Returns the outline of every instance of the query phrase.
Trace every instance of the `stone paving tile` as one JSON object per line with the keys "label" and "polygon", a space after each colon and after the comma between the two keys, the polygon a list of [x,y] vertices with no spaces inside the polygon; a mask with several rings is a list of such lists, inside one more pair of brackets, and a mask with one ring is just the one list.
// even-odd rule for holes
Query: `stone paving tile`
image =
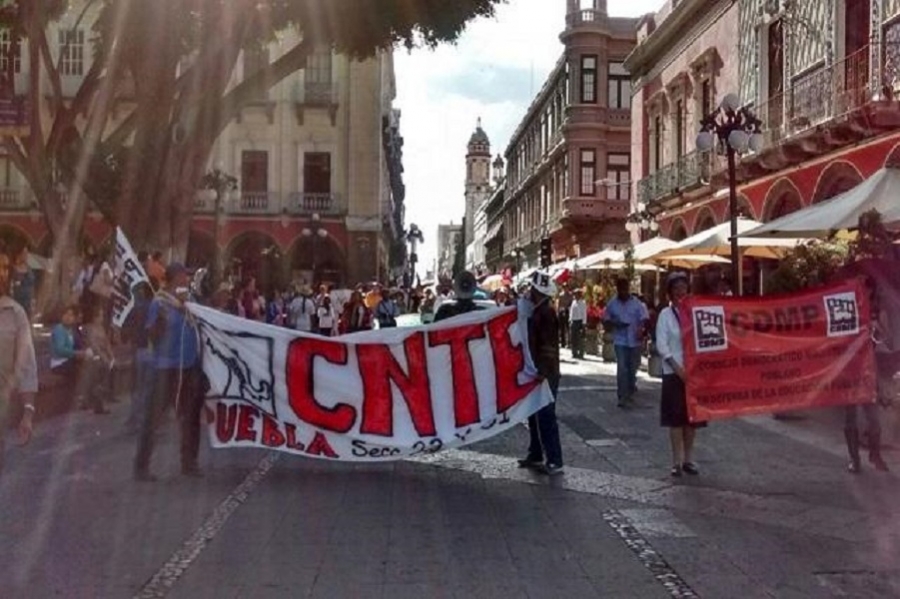
{"label": "stone paving tile", "polygon": [[533,577],[529,576],[522,579],[522,584],[528,597],[536,599],[566,599],[595,598],[601,595],[590,579],[583,576],[568,576],[564,573],[556,574],[548,573],[547,575]]}

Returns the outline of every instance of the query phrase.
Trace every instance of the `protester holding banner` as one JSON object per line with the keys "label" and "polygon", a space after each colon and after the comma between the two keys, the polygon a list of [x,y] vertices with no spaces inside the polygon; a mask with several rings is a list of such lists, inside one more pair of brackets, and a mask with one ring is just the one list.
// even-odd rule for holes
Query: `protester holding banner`
{"label": "protester holding banner", "polygon": [[18,428],[21,442],[28,442],[32,434],[32,420],[34,412],[34,398],[38,388],[38,378],[37,365],[30,324],[22,307],[10,297],[10,257],[0,251],[0,474],[3,471],[5,438],[7,428],[6,417],[9,412],[8,405],[15,393],[19,393],[24,405],[24,412]]}
{"label": "protester holding banner", "polygon": [[617,296],[610,300],[603,316],[604,325],[613,331],[617,370],[617,385],[618,407],[625,408],[633,405],[633,397],[636,391],[636,382],[637,372],[640,365],[644,328],[649,318],[647,309],[643,302],[632,294],[630,281],[626,278],[619,278],[616,282]]}
{"label": "protester holding banner", "polygon": [[132,433],[140,432],[147,409],[152,397],[155,386],[154,378],[155,374],[153,355],[153,349],[150,344],[146,324],[150,304],[153,298],[153,291],[151,285],[148,281],[141,281],[135,285],[132,292],[135,299],[135,306],[129,315],[123,328],[124,339],[132,345],[134,350],[133,365],[133,384],[130,413],[125,425]]}
{"label": "protester holding banner", "polygon": [[852,473],[861,473],[860,447],[861,443],[858,421],[858,412],[862,410],[866,423],[865,435],[869,451],[868,460],[878,471],[888,471],[889,469],[881,454],[881,429],[879,415],[880,401],[885,400],[885,396],[893,376],[892,360],[886,359],[893,351],[892,341],[889,331],[891,330],[888,313],[881,297],[885,291],[877,288],[875,281],[867,278],[867,289],[870,293],[871,309],[876,370],[876,392],[879,401],[860,405],[850,404],[845,407],[845,424],[844,431],[849,457],[848,471]]}
{"label": "protester holding banner", "polygon": [[699,470],[693,462],[692,457],[696,428],[704,425],[689,422],[685,385],[686,376],[682,329],[682,322],[686,317],[683,313],[683,304],[688,295],[689,288],[687,275],[682,272],[674,272],[667,278],[667,293],[671,304],[662,311],[658,318],[656,332],[657,350],[663,361],[663,372],[661,396],[660,418],[661,426],[670,428],[670,439],[673,461],[671,476],[681,476],[682,472],[693,475],[699,474]]}
{"label": "protester holding banner", "polygon": [[166,269],[164,287],[150,304],[146,326],[154,351],[156,390],[145,417],[138,443],[134,467],[135,480],[152,482],[157,479],[149,470],[154,444],[154,436],[169,405],[174,404],[181,425],[181,471],[184,476],[203,476],[197,464],[200,439],[200,417],[203,399],[203,378],[199,357],[199,347],[196,330],[188,320],[184,303],[188,298],[189,279],[185,267],[179,263],[171,263]]}
{"label": "protester holding banner", "polygon": [[530,300],[532,307],[528,322],[529,348],[537,371],[548,383],[554,399],[553,403],[546,405],[528,419],[530,442],[527,457],[519,461],[519,467],[536,468],[548,475],[555,475],[563,473],[563,460],[555,408],[555,402],[558,395],[560,379],[559,340],[559,322],[557,314],[551,303],[551,299],[556,293],[555,284],[548,273],[537,271],[532,274]]}
{"label": "protester holding banner", "polygon": [[483,308],[474,302],[475,293],[477,288],[477,282],[475,276],[470,272],[466,271],[462,271],[455,277],[454,284],[454,289],[455,301],[445,301],[438,309],[434,317],[434,322],[438,322],[462,314],[481,309]]}
{"label": "protester holding banner", "polygon": [[332,305],[330,295],[325,295],[321,298],[320,305],[316,312],[317,315],[318,329],[319,334],[330,338],[334,333],[336,322],[336,318],[335,311]]}

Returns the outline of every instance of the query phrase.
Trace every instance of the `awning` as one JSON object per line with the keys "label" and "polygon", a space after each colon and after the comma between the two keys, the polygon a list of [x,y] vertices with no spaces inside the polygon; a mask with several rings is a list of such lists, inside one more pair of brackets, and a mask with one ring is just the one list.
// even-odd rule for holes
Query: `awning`
{"label": "awning", "polygon": [[855,187],[828,200],[799,210],[748,231],[740,233],[740,237],[788,237],[795,238],[826,237],[834,232],[857,228],[860,216],[873,209],[879,211],[883,224],[895,229],[900,223],[900,204],[897,200],[900,195],[900,168],[885,167],[877,171],[867,179]]}

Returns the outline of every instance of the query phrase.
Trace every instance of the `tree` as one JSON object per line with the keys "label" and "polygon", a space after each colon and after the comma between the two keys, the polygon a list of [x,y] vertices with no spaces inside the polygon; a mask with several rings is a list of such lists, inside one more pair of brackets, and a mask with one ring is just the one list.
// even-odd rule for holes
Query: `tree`
{"label": "tree", "polygon": [[[13,32],[13,48],[26,39],[30,76],[25,94],[32,107],[28,135],[3,137],[2,143],[28,181],[53,234],[57,254],[69,256],[82,225],[89,196],[111,222],[123,227],[135,245],[171,249],[176,257],[185,256],[194,194],[207,166],[215,140],[248,101],[303,67],[312,49],[323,45],[356,58],[366,58],[389,46],[431,46],[456,40],[470,18],[493,15],[497,0],[199,0],[8,0],[0,9],[0,25]],[[79,22],[95,10],[93,62],[74,98],[66,99],[62,82],[63,50],[54,61],[47,36],[48,28],[67,8],[82,6]],[[241,51],[271,40],[289,30],[298,33],[285,52],[236,85],[230,85]],[[49,95],[49,110],[41,110],[45,95]],[[113,108],[123,112],[111,118]],[[69,191],[60,194],[60,183]],[[49,80],[49,94],[42,83]]]}

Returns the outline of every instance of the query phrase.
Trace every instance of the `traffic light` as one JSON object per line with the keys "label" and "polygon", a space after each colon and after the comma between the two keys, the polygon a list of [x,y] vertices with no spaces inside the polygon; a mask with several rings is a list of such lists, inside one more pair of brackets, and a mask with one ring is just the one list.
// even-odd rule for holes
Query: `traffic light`
{"label": "traffic light", "polygon": [[540,240],[540,264],[541,268],[548,268],[552,263],[552,241],[549,237],[545,237]]}

